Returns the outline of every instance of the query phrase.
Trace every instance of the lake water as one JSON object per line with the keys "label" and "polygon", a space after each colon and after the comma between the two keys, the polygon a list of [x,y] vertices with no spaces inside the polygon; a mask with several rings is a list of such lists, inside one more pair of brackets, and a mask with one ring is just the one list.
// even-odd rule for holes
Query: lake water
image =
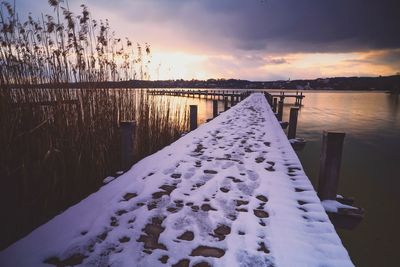
{"label": "lake water", "polygon": [[[307,174],[316,188],[318,176],[319,158],[321,148],[322,130],[329,130],[342,131],[346,133],[339,184],[339,193],[345,196],[353,196],[356,200],[355,205],[364,208],[366,212],[364,221],[354,230],[350,231],[342,230],[338,231],[356,266],[398,266],[398,255],[400,232],[400,98],[383,93],[371,92],[315,92],[306,92],[306,97],[303,102],[304,106],[300,109],[298,127],[298,137],[304,137],[308,142],[304,150],[298,153]],[[289,109],[285,109],[287,119]]]}
{"label": "lake water", "polygon": [[[355,230],[337,230],[353,261],[358,266],[398,266],[397,258],[400,238],[400,105],[400,96],[393,96],[380,92],[307,91],[305,99],[299,113],[297,136],[307,139],[307,144],[304,150],[298,153],[300,159],[307,174],[316,189],[318,181],[319,160],[323,130],[342,131],[346,133],[344,145],[338,193],[347,196],[355,197],[355,205],[366,210],[365,218]],[[186,98],[188,104],[199,104],[199,122],[201,123],[212,116],[212,101]],[[287,99],[284,109],[284,120],[288,122],[289,110],[294,99]],[[223,108],[221,101],[219,108]]]}

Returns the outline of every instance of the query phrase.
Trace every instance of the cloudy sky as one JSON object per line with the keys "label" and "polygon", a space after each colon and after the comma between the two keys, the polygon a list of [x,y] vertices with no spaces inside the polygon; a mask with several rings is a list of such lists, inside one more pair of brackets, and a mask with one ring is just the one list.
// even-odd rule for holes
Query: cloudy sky
{"label": "cloudy sky", "polygon": [[[254,80],[267,80],[309,78],[340,76],[367,76],[392,75],[400,72],[400,0],[395,0],[69,0],[70,9],[78,14],[81,3],[88,6],[94,19],[108,18],[113,29],[122,37],[126,36],[137,42],[149,42],[152,48],[153,66],[160,66],[158,72],[153,68],[152,79],[179,79],[236,78]],[[21,16],[30,12],[35,16],[51,11],[46,0],[17,0],[17,11]]]}

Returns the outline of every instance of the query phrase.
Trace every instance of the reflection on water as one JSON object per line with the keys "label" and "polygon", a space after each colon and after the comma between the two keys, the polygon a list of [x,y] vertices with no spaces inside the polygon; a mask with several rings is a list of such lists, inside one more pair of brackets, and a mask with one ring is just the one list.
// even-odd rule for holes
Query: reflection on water
{"label": "reflection on water", "polygon": [[[338,231],[356,266],[397,266],[397,243],[400,238],[400,218],[399,214],[400,208],[400,97],[378,92],[360,92],[314,91],[307,92],[299,115],[297,136],[306,138],[308,142],[304,150],[298,154],[307,174],[316,188],[317,182],[322,131],[327,130],[344,131],[346,133],[340,178],[339,193],[348,196],[355,197],[357,205],[366,209],[366,216],[363,222],[353,231]],[[184,105],[195,104],[199,105],[199,122],[203,123],[206,119],[212,117],[212,101],[194,98],[172,97]],[[284,119],[288,121],[290,103],[295,101],[287,99],[285,104]],[[223,110],[223,103],[219,102],[219,110]]]}
{"label": "reflection on water", "polygon": [[[197,97],[193,98],[173,96],[167,97],[169,96],[163,96],[163,98],[167,98],[170,104],[171,104],[172,110],[180,110],[181,114],[188,110],[189,105],[198,105],[198,123],[199,125],[204,123],[213,116],[212,105],[212,101]],[[218,108],[219,112],[223,111],[224,107],[224,101],[218,101]],[[155,96],[155,99],[162,97],[160,96]]]}
{"label": "reflection on water", "polygon": [[353,231],[340,230],[339,233],[354,262],[358,266],[395,266],[397,262],[397,243],[400,237],[400,217],[398,213],[400,209],[400,119],[399,97],[375,92],[307,92],[299,115],[298,136],[306,138],[308,142],[305,149],[299,155],[307,174],[316,187],[317,181],[321,143],[321,133],[323,129],[342,131],[346,133],[340,178],[339,193],[356,198],[356,205],[366,209],[366,216],[363,222]]}

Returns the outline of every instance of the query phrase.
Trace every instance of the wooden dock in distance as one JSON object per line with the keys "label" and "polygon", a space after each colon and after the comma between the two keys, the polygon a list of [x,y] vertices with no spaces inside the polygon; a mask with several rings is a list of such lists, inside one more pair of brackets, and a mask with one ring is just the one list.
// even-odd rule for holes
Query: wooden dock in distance
{"label": "wooden dock in distance", "polygon": [[[247,96],[254,92],[250,90],[234,90],[218,89],[212,90],[204,89],[206,90],[192,89],[148,89],[147,93],[151,95],[165,95],[174,96],[189,97],[196,98],[194,97],[209,99],[214,100],[224,100],[226,96],[230,101],[238,102],[243,99]],[[278,92],[270,92],[271,97],[278,98],[282,101],[286,98],[295,98],[295,105],[302,105],[302,100],[306,96],[301,92],[292,93]]]}

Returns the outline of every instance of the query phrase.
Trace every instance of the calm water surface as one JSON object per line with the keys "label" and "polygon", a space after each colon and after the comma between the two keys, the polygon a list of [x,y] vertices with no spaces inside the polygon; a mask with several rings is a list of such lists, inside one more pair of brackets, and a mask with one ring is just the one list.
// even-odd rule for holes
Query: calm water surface
{"label": "calm water surface", "polygon": [[[312,183],[317,189],[318,180],[319,160],[323,130],[342,131],[346,133],[338,193],[347,196],[353,196],[356,200],[355,205],[364,208],[366,212],[365,219],[354,231],[337,230],[353,261],[358,266],[398,266],[400,230],[400,96],[393,96],[380,92],[307,91],[302,107],[299,113],[297,137],[304,137],[308,141],[305,149],[298,154],[306,172]],[[212,101],[185,98],[188,104],[199,104],[199,122],[203,123],[206,119],[212,117]],[[293,99],[287,99],[284,110],[284,120],[288,121],[289,111]],[[219,110],[223,110],[223,103],[220,102]]]}
{"label": "calm water surface", "polygon": [[[308,142],[304,150],[298,153],[300,159],[308,176],[316,189],[318,181],[319,157],[321,148],[322,130],[329,130],[342,131],[346,133],[339,184],[339,193],[345,196],[353,196],[356,200],[355,205],[363,208],[367,211],[364,221],[354,230],[350,231],[342,230],[338,231],[354,263],[358,266],[398,266],[400,230],[400,98],[383,93],[369,92],[307,92],[299,114],[298,131],[298,136],[305,138]],[[284,117],[288,120],[289,107],[286,106]]]}

